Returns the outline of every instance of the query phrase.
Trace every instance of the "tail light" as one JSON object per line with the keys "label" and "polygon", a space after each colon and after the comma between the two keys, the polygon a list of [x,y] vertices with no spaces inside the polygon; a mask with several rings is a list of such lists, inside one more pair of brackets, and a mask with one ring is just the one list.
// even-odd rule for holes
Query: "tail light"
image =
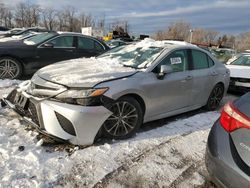
{"label": "tail light", "polygon": [[224,107],[221,113],[220,122],[222,126],[226,131],[230,133],[231,132],[235,131],[237,129],[241,128],[245,128],[250,129],[250,118],[249,118],[238,110],[232,103],[227,103]]}

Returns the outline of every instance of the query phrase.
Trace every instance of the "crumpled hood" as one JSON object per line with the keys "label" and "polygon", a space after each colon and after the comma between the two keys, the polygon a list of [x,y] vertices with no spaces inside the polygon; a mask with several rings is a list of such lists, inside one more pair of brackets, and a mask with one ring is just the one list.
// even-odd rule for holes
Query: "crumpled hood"
{"label": "crumpled hood", "polygon": [[250,79],[250,66],[246,66],[234,65],[226,65],[226,66],[230,71],[230,77],[239,78],[246,78]]}
{"label": "crumpled hood", "polygon": [[36,74],[40,77],[48,81],[52,81],[52,82],[68,86],[69,87],[92,87],[101,82],[115,79],[130,76],[137,72],[134,68],[125,67],[120,63],[116,60],[105,58],[98,59],[94,58],[81,58],[79,59],[75,59],[64,61],[47,66],[39,70]]}

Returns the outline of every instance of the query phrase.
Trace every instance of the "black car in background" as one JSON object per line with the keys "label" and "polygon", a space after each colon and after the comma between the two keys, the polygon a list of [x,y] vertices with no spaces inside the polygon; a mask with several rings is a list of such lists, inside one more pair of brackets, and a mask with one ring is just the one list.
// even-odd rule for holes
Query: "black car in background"
{"label": "black car in background", "polygon": [[42,67],[59,61],[83,57],[89,57],[96,56],[108,50],[109,48],[105,43],[95,38],[76,33],[47,32],[49,33],[44,33],[33,36],[25,40],[19,41],[15,41],[5,42],[0,44],[0,78],[6,78],[15,79],[20,77],[25,74],[31,74]]}
{"label": "black car in background", "polygon": [[209,173],[213,180],[219,187],[238,188],[250,188],[250,92],[233,102],[226,104],[222,110],[220,118],[216,121],[211,130],[208,138],[206,154],[206,165]]}
{"label": "black car in background", "polygon": [[8,31],[9,29],[5,27],[1,26],[0,27],[0,31]]}

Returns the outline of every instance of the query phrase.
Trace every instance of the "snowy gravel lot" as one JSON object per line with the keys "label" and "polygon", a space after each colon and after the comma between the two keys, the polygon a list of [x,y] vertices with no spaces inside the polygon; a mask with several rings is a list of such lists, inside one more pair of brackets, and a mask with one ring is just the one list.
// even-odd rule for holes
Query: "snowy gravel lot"
{"label": "snowy gravel lot", "polygon": [[[219,111],[208,112],[200,110],[161,120],[148,123],[142,127],[139,133],[134,137],[130,139],[119,141],[101,141],[92,146],[84,148],[64,144],[50,143],[24,122],[11,110],[6,108],[0,108],[0,187],[115,187],[211,187],[204,163],[204,155],[207,137],[210,129],[215,120],[219,117]],[[8,93],[19,81],[0,80],[0,97]],[[223,103],[238,96],[228,95],[223,99]]]}

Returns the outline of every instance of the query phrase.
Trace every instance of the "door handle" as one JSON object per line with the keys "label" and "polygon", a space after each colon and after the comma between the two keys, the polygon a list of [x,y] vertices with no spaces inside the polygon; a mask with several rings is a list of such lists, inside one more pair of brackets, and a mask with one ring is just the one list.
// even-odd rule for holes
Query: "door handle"
{"label": "door handle", "polygon": [[189,75],[184,79],[186,80],[190,80],[194,77],[193,76]]}
{"label": "door handle", "polygon": [[219,74],[215,71],[212,71],[210,74],[210,76],[217,76]]}

